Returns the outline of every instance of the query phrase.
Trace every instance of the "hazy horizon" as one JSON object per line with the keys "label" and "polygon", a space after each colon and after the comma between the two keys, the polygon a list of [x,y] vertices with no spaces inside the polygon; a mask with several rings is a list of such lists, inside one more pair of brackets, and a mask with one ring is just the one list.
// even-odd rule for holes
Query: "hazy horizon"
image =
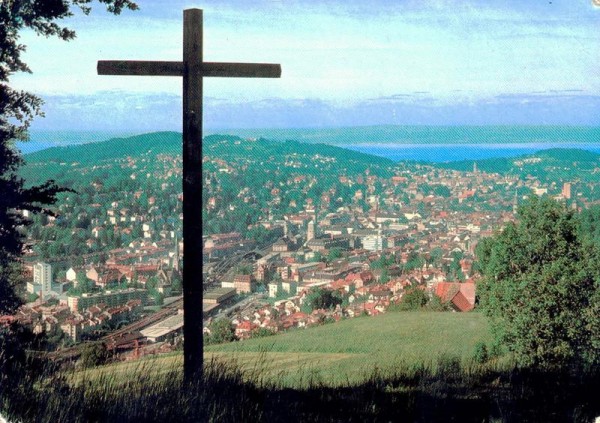
{"label": "hazy horizon", "polygon": [[[206,78],[204,96],[204,121],[206,128],[264,128],[335,127],[389,124],[414,125],[491,125],[504,124],[600,125],[600,80],[595,77],[600,49],[600,34],[597,30],[598,9],[588,0],[532,4],[514,1],[492,4],[471,0],[458,3],[445,0],[427,2],[355,1],[334,1],[319,5],[303,0],[284,2],[260,1],[251,5],[241,1],[203,1],[205,61],[269,62],[282,64],[282,79]],[[181,130],[181,82],[178,78],[97,76],[96,62],[102,59],[181,60],[182,9],[201,6],[180,0],[167,3],[139,1],[142,10],[115,17],[103,12],[100,4],[88,18],[79,14],[63,23],[77,31],[78,39],[68,43],[23,32],[21,41],[29,47],[23,58],[31,66],[33,74],[14,74],[10,84],[42,96],[46,118],[34,120],[33,130],[93,130],[128,131]]]}
{"label": "hazy horizon", "polygon": [[[215,134],[233,135],[245,138],[263,138],[278,141],[294,140],[309,143],[323,143],[351,149],[395,160],[403,157],[416,159],[432,157],[437,161],[499,157],[510,157],[551,148],[578,148],[600,153],[600,127],[548,126],[398,126],[384,125],[340,128],[240,129],[227,129],[205,130],[204,136]],[[53,147],[102,142],[115,138],[120,138],[165,132],[182,133],[178,131],[154,131],[141,133],[120,131],[34,131],[31,135],[31,142],[17,144],[25,154]],[[464,146],[457,150],[456,145]]]}

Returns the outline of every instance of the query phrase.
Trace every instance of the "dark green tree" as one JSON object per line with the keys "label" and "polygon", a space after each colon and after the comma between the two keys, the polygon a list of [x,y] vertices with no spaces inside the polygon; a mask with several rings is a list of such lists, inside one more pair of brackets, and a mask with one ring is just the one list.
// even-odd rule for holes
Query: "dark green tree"
{"label": "dark green tree", "polygon": [[215,344],[235,341],[237,338],[235,334],[235,329],[230,320],[224,318],[220,318],[212,322],[209,327],[210,331],[210,335],[208,339],[208,343]]}
{"label": "dark green tree", "polygon": [[[21,57],[26,47],[19,43],[20,32],[24,29],[31,29],[36,33],[47,37],[56,36],[64,40],[72,40],[75,36],[74,32],[57,24],[56,21],[72,16],[71,8],[80,7],[85,13],[89,13],[91,0],[5,0],[0,3],[0,313],[12,311],[20,304],[14,288],[14,264],[20,255],[22,247],[22,235],[18,229],[31,223],[17,210],[29,210],[33,212],[49,212],[45,207],[56,202],[56,194],[62,191],[52,180],[40,185],[26,188],[23,179],[16,174],[23,162],[22,158],[14,143],[28,140],[28,129],[33,118],[37,115],[41,115],[42,100],[31,93],[15,90],[9,86],[10,75],[19,72],[32,72]],[[124,8],[134,9],[138,7],[130,0],[101,0],[110,12],[117,14]]]}
{"label": "dark green tree", "polygon": [[380,278],[379,279],[379,283],[381,284],[385,284],[389,282],[390,280],[388,268],[384,267],[381,272]]}
{"label": "dark green tree", "polygon": [[323,260],[321,252],[317,251],[318,252],[315,252],[311,261],[312,262],[319,262]]}
{"label": "dark green tree", "polygon": [[397,309],[403,311],[412,311],[421,310],[428,302],[428,297],[426,293],[421,289],[415,287],[407,290],[403,295],[398,305]]}
{"label": "dark green tree", "polygon": [[337,259],[342,257],[342,249],[338,247],[334,247],[330,249],[327,256],[327,260],[329,261],[333,261]]}
{"label": "dark green tree", "polygon": [[80,365],[85,368],[93,367],[102,365],[106,363],[110,358],[110,354],[103,343],[94,343],[86,346],[82,352],[80,360]]}
{"label": "dark green tree", "polygon": [[302,307],[303,312],[309,313],[316,309],[331,309],[341,304],[343,300],[338,293],[330,290],[319,287],[310,290],[304,300]]}
{"label": "dark green tree", "polygon": [[548,197],[538,198],[534,196],[519,208],[517,223],[509,225],[500,233],[479,243],[477,250],[477,255],[481,265],[483,277],[478,289],[482,308],[490,319],[492,330],[497,342],[506,346],[521,365],[548,368],[598,362],[599,350],[592,345],[593,340],[598,338],[597,315],[593,312],[598,310],[598,284],[597,245],[583,242],[578,234],[579,216]]}

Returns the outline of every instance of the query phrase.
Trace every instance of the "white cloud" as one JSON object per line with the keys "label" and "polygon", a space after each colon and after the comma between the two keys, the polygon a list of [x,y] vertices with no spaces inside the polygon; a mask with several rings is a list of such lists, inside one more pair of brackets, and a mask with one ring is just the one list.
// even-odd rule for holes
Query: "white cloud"
{"label": "white cloud", "polygon": [[[575,88],[590,94],[600,94],[600,80],[595,77],[600,49],[600,34],[594,24],[598,17],[579,1],[553,6],[512,1],[495,7],[479,1],[359,1],[318,3],[298,0],[245,2],[206,0],[204,16],[205,61],[274,62],[282,64],[283,74],[280,80],[208,79],[205,83],[205,95],[241,102],[276,97],[285,99],[310,98],[352,104],[371,98],[385,97],[401,92],[430,91],[429,97],[441,104],[490,98],[500,94]],[[80,37],[69,43],[24,34],[23,40],[30,48],[25,58],[34,71],[34,75],[14,75],[14,86],[43,95],[68,94],[94,96],[103,91],[120,91],[181,96],[180,78],[96,76],[96,61],[101,59],[179,60],[181,56],[181,10],[190,4],[179,0],[167,3],[155,0],[144,2],[142,11],[114,17],[101,13],[71,22]]]}

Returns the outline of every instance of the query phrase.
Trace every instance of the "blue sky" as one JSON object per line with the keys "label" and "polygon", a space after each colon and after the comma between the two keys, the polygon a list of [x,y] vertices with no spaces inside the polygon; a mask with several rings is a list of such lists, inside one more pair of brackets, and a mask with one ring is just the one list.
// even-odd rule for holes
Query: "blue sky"
{"label": "blue sky", "polygon": [[68,43],[24,33],[21,40],[29,47],[25,57],[34,74],[13,76],[12,84],[35,93],[46,99],[46,118],[35,121],[34,129],[121,130],[131,131],[181,129],[181,83],[180,78],[96,76],[97,59],[181,60],[182,9],[196,7],[204,9],[204,60],[209,61],[271,62],[283,65],[282,79],[205,79],[205,128],[310,127],[386,124],[543,124],[600,125],[600,9],[593,6],[591,0],[556,0],[548,1],[464,0],[328,1],[276,0],[242,1],[208,0],[202,2],[139,0],[140,10],[115,17],[104,12],[99,4],[90,17],[77,16],[64,23],[78,31],[78,39]]}

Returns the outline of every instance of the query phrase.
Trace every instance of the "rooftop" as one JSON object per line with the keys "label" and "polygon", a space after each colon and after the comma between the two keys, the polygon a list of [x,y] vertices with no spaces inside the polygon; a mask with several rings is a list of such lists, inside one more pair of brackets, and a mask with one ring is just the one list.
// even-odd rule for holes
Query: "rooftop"
{"label": "rooftop", "polygon": [[142,335],[149,338],[157,338],[165,335],[169,333],[177,330],[183,327],[183,314],[177,314],[166,319],[145,329],[141,330]]}

